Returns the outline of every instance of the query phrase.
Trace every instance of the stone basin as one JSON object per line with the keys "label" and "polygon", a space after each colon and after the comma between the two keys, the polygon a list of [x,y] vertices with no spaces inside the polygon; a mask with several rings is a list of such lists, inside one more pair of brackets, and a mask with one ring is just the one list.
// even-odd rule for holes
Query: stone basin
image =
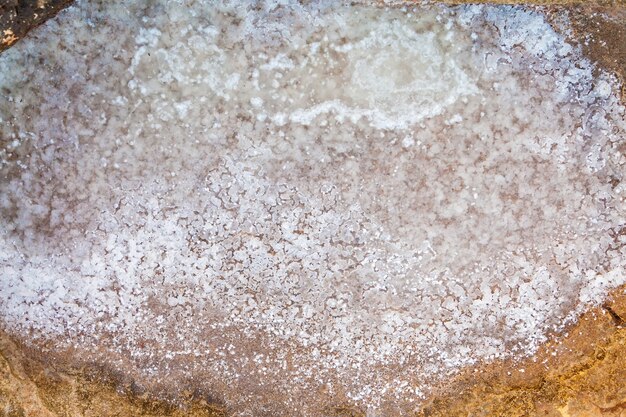
{"label": "stone basin", "polygon": [[[426,4],[233,3],[217,5],[125,2],[117,4],[78,2],[0,55],[2,173],[0,287],[4,368],[0,399],[13,415],[101,415],[108,409],[122,415],[505,415],[620,415],[624,405],[623,187],[624,109],[620,84],[624,66],[624,10],[621,4],[538,8],[513,6],[445,6]],[[11,28],[6,45],[18,38]]]}

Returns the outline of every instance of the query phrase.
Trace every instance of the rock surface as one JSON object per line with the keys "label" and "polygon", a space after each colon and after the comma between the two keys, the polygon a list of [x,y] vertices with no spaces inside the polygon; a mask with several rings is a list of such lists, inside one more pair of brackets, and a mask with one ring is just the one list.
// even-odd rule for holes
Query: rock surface
{"label": "rock surface", "polygon": [[[592,416],[623,417],[626,404],[626,392],[623,381],[626,376],[626,365],[622,359],[626,354],[626,330],[620,317],[626,316],[626,302],[622,288],[615,291],[604,306],[589,311],[564,335],[545,345],[535,357],[517,361],[498,362],[460,376],[427,404],[416,416],[536,416],[579,417]],[[152,417],[179,416],[210,417],[229,416],[228,409],[222,404],[205,396],[198,392],[188,391],[185,397],[173,404],[160,400],[140,391],[124,375],[116,375],[96,365],[78,368],[62,363],[52,363],[43,356],[16,343],[4,333],[0,337],[1,364],[0,393],[0,404],[6,416],[103,416],[108,415]],[[363,412],[348,406],[331,405],[323,412],[330,417],[363,416]]]}
{"label": "rock surface", "polygon": [[[623,351],[623,334],[615,330],[615,324],[619,325],[622,315],[620,308],[620,290],[616,290],[616,305],[607,309],[596,309],[584,316],[576,328],[585,337],[568,339],[557,347],[548,344],[542,348],[548,353],[539,352],[535,358],[542,366],[534,365],[532,360],[525,364],[514,363],[517,373],[507,374],[513,366],[512,358],[483,370],[477,367],[484,376],[464,380],[462,375],[456,377],[458,382],[445,382],[449,389],[455,390],[452,398],[433,392],[430,397],[442,395],[441,399],[425,406],[421,412],[426,415],[439,414],[446,415],[467,413],[472,407],[486,415],[500,415],[507,412],[514,416],[546,411],[563,415],[590,412],[619,413],[623,404],[623,393],[619,388],[619,382],[623,376],[622,362],[615,360]],[[24,381],[33,380],[42,388],[38,398],[30,396],[34,402],[41,401],[40,405],[55,413],[69,413],[68,408],[81,406],[76,400],[59,400],[60,396],[67,398],[91,398],[85,413],[98,409],[95,404],[105,404],[117,395],[110,390],[98,394],[96,389],[90,391],[90,383],[82,384],[82,375],[95,374],[112,376],[117,391],[124,390],[124,386],[136,394],[144,389],[140,385],[124,382],[126,376],[115,376],[115,371],[106,371],[90,368],[66,377],[68,366],[60,366],[58,376],[51,378],[38,378],[43,374],[52,373],[41,362],[42,358],[37,355],[27,355],[30,360],[25,360],[4,335],[7,366],[11,371],[5,374],[9,382],[4,390],[11,406],[18,410],[23,401],[28,401],[24,395],[34,387],[25,381],[16,393],[14,375],[28,376]],[[130,395],[127,400],[119,403],[121,414],[129,412],[122,407],[135,407],[134,413],[145,407],[152,408],[153,415],[167,415],[178,412],[177,408],[147,399],[137,402]],[[222,407],[213,405],[209,407],[194,399],[211,396],[201,390],[192,395],[182,407],[192,407],[198,412],[214,413],[231,412]],[[338,415],[358,412],[359,407],[349,402],[334,404],[328,399],[329,408],[317,412]],[[388,114],[364,113],[364,117],[377,129],[386,128]],[[392,123],[413,124],[420,116],[395,112]],[[382,92],[377,102],[385,108],[394,109],[391,102],[385,102],[386,96]],[[415,138],[402,139],[402,146],[410,147],[416,144]],[[587,397],[568,395],[569,389],[586,392]],[[171,307],[178,304],[181,296],[176,294],[168,303]],[[32,369],[21,371],[19,363],[29,363]],[[585,327],[595,317],[599,317],[597,326]],[[597,375],[608,375],[608,384],[598,383],[602,377]],[[472,405],[471,398],[477,395],[481,398],[479,403]],[[367,87],[371,94],[376,94],[376,85]],[[131,68],[137,69],[141,62],[138,58],[136,65],[134,59]],[[549,362],[552,353],[556,353],[556,362]],[[351,99],[359,103],[360,96],[354,94]],[[596,346],[588,343],[593,333]],[[575,352],[570,357],[565,346]],[[366,108],[367,102],[361,102],[361,108]],[[67,357],[72,358],[72,351],[68,350]],[[591,410],[590,404],[595,404],[596,409]],[[589,354],[597,359],[590,361]],[[56,389],[64,394],[55,394]],[[151,44],[147,37],[146,46]],[[81,380],[80,385],[73,381]],[[268,101],[267,97],[260,105]],[[430,119],[436,115],[427,115]],[[598,355],[596,349],[602,350]],[[68,392],[74,393],[67,397]]]}
{"label": "rock surface", "polygon": [[72,0],[3,0],[0,4],[0,53],[11,46],[30,31],[55,15],[61,10],[69,5]]}

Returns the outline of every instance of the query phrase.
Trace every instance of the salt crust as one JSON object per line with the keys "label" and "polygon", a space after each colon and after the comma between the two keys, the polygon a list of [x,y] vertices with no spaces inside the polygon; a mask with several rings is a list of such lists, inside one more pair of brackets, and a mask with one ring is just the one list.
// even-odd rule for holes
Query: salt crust
{"label": "salt crust", "polygon": [[475,362],[532,353],[551,331],[558,331],[591,303],[599,303],[608,289],[624,283],[624,108],[618,104],[612,79],[602,73],[594,78],[592,65],[536,12],[514,7],[467,6],[452,8],[385,9],[317,3],[304,6],[287,1],[250,3],[235,1],[218,6],[203,1],[126,1],[113,4],[81,1],[0,57],[0,295],[0,313],[7,328],[94,352],[103,347],[145,377],[172,383],[200,375],[239,414],[255,413],[260,392],[275,392],[290,409],[314,416],[314,398],[340,394],[375,414],[387,403],[419,403],[439,379]]}

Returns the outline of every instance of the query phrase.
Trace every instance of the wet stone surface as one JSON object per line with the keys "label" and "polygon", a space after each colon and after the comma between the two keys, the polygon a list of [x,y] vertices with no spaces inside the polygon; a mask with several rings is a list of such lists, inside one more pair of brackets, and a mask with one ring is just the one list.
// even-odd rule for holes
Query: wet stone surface
{"label": "wet stone surface", "polygon": [[[506,363],[543,352],[551,334],[567,331],[580,315],[624,282],[623,226],[624,113],[617,80],[594,65],[571,40],[577,29],[564,15],[551,25],[542,13],[518,7],[486,6],[391,8],[321,4],[230,3],[217,7],[195,2],[122,3],[113,5],[80,2],[0,56],[1,214],[2,321],[7,333],[52,357],[79,358],[83,364],[98,363],[132,381],[130,392],[160,393],[180,401],[191,390],[230,414],[321,415],[361,410],[375,416],[432,410],[428,402],[452,377],[494,361]],[[563,401],[559,376],[541,398]],[[520,400],[523,407],[539,407],[531,389]],[[612,346],[621,339],[607,330],[602,343]]]}

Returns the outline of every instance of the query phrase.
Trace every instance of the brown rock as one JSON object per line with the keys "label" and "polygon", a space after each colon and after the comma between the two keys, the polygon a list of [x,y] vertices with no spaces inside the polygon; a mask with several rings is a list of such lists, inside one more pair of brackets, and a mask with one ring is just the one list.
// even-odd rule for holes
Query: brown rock
{"label": "brown rock", "polygon": [[17,41],[27,34],[32,29],[40,25],[70,4],[73,0],[2,0],[0,3],[0,52],[11,46]]}

